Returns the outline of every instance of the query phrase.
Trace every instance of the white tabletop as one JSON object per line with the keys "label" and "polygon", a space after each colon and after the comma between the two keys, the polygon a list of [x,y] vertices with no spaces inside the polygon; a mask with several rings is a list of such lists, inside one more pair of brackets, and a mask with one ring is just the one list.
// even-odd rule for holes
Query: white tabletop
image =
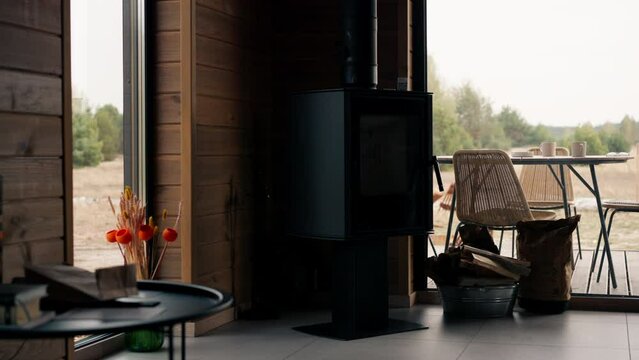
{"label": "white tabletop", "polygon": [[[562,156],[548,157],[539,156],[517,157],[511,157],[512,163],[516,165],[531,165],[535,164],[539,165],[552,164],[587,165],[610,163],[623,163],[635,158],[631,156],[619,156],[597,155],[593,155],[582,157]],[[435,156],[439,164],[453,164],[453,156],[446,155],[444,156]]]}

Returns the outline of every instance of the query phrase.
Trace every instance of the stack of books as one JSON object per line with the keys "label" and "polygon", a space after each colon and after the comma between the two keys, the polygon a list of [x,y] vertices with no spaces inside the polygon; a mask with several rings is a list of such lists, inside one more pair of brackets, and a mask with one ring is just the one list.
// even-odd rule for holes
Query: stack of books
{"label": "stack of books", "polygon": [[0,287],[0,325],[5,326],[18,326],[26,328],[35,327],[48,321],[54,316],[54,312],[42,312],[40,306],[40,300],[47,295],[47,285],[9,284],[2,284]]}

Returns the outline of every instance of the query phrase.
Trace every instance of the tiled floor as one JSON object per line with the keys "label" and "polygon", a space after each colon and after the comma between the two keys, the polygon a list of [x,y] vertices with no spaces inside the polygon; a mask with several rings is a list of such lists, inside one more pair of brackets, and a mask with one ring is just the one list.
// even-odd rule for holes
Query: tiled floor
{"label": "tiled floor", "polygon": [[[396,309],[391,311],[391,317],[425,323],[430,329],[352,341],[339,341],[310,336],[290,329],[294,326],[311,324],[330,320],[330,313],[290,313],[275,321],[238,321],[216,330],[209,335],[187,340],[187,359],[193,359],[402,359],[434,360],[438,359],[509,360],[521,359],[532,360],[587,359],[608,360],[639,358],[639,314],[570,311],[560,315],[536,316],[517,311],[511,318],[484,320],[453,320],[444,318],[441,307],[432,305],[422,305],[407,309]],[[167,359],[167,353],[138,354],[122,352],[107,358],[111,360],[136,359]]]}

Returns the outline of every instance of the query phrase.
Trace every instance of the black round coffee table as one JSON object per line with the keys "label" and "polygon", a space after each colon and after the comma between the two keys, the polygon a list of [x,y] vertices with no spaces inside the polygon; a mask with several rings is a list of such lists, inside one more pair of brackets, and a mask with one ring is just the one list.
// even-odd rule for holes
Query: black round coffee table
{"label": "black round coffee table", "polygon": [[148,306],[129,306],[78,308],[56,315],[51,321],[36,327],[27,329],[23,328],[0,326],[0,338],[66,338],[78,335],[93,334],[116,333],[140,329],[150,329],[165,327],[169,327],[169,359],[173,359],[173,325],[181,324],[181,347],[182,358],[185,358],[185,325],[187,321],[199,319],[226,309],[232,305],[233,300],[231,296],[214,289],[196,285],[159,281],[138,281],[139,292],[137,296],[130,299],[143,301]]}

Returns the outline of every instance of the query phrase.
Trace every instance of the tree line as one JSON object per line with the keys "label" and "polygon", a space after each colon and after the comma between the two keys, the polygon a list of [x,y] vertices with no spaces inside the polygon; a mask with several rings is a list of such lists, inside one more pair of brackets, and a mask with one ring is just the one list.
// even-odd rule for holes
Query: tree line
{"label": "tree line", "polygon": [[81,99],[74,99],[73,104],[72,125],[73,147],[73,163],[74,167],[79,167],[96,166],[102,161],[109,161],[114,159],[118,155],[123,153],[123,116],[114,105],[109,104],[99,107],[94,111],[87,105],[85,100]]}
{"label": "tree line", "polygon": [[445,87],[437,73],[434,58],[428,56],[428,89],[434,93],[433,102],[434,153],[439,155],[452,154],[458,149],[488,148],[509,150],[514,147],[538,146],[542,141],[555,141],[561,146],[569,147],[573,141],[587,141],[589,154],[605,154],[609,152],[627,152],[635,143],[639,142],[639,123],[632,117],[627,115],[618,123],[609,123],[595,127],[588,122],[576,127],[552,128],[542,125],[532,125],[512,106],[502,106],[498,113],[493,110],[490,100],[469,83],[450,88]]}

